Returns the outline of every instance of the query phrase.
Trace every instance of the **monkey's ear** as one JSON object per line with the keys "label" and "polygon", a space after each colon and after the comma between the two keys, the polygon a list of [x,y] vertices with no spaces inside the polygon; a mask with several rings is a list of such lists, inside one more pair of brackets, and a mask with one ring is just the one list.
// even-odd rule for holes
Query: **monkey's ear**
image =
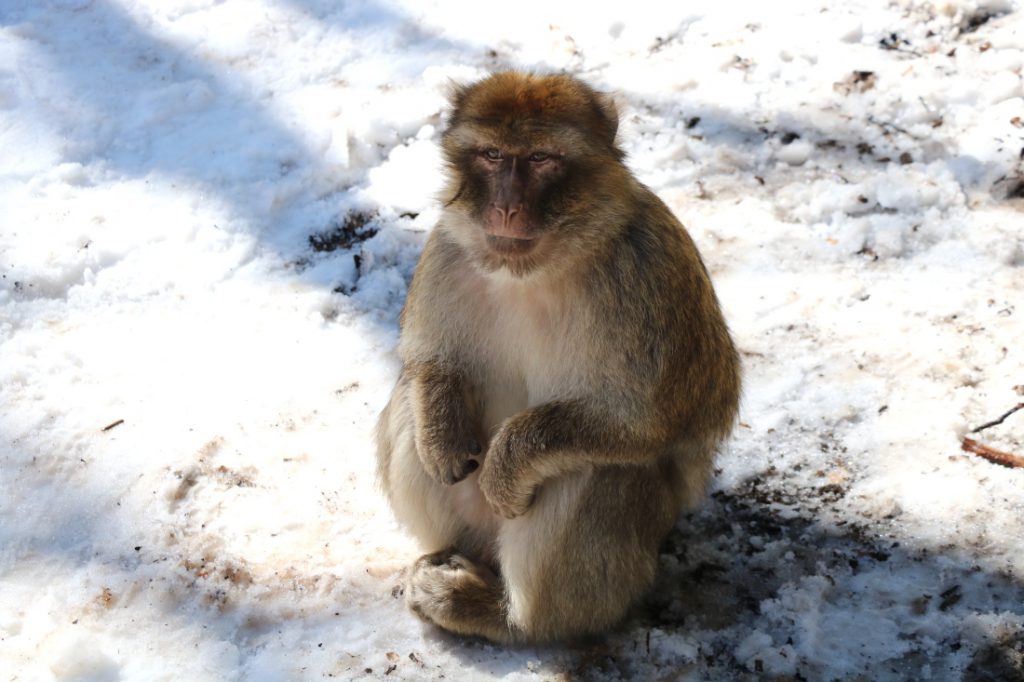
{"label": "monkey's ear", "polygon": [[600,92],[594,92],[595,109],[598,119],[598,132],[610,145],[614,146],[619,120],[618,108],[612,95],[608,93]]}
{"label": "monkey's ear", "polygon": [[447,86],[447,92],[446,92],[450,110],[449,115],[449,120],[454,120],[461,113],[472,86],[463,84],[453,80],[449,80]]}

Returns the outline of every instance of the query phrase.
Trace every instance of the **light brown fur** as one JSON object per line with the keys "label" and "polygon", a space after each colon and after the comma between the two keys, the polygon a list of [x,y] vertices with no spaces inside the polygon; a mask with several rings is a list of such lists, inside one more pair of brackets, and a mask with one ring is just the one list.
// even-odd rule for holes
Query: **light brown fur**
{"label": "light brown fur", "polygon": [[402,318],[402,376],[378,423],[379,478],[397,516],[430,552],[413,565],[405,585],[407,604],[421,617],[451,631],[501,642],[552,641],[598,633],[616,624],[654,579],[658,546],[685,506],[699,501],[711,471],[714,449],[733,427],[739,396],[739,363],[707,274],[690,236],[660,200],[628,173],[616,144],[617,114],[609,99],[574,78],[506,72],[453,92],[451,120],[442,140],[450,177],[444,214],[429,239],[415,273]]}

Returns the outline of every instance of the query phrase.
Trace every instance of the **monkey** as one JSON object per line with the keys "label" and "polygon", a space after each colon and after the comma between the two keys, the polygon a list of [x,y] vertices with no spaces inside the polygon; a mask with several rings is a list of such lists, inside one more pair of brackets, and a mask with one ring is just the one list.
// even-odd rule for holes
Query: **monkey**
{"label": "monkey", "polygon": [[497,72],[471,85],[453,86],[441,147],[446,170],[442,210],[418,260],[399,321],[400,377],[376,425],[378,478],[397,520],[429,551],[406,571],[403,585],[406,604],[415,614],[447,631],[509,645],[579,640],[599,635],[618,625],[654,581],[659,547],[684,510],[700,501],[711,476],[715,452],[736,421],[740,392],[740,362],[704,263],[691,237],[665,204],[629,172],[617,140],[619,117],[612,97],[567,74]]}

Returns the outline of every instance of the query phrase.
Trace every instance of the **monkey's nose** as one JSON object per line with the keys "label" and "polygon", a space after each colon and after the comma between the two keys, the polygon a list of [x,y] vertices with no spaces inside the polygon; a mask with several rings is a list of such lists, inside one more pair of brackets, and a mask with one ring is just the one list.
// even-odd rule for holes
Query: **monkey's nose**
{"label": "monkey's nose", "polygon": [[511,205],[499,205],[496,203],[492,203],[492,207],[498,212],[502,219],[502,226],[508,228],[514,215],[522,211],[522,204],[520,203],[513,206]]}

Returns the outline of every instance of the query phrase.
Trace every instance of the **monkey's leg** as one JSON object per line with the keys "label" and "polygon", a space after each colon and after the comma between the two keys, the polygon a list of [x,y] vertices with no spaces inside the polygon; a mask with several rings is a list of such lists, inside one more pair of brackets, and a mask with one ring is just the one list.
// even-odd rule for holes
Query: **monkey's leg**
{"label": "monkey's leg", "polygon": [[517,639],[529,641],[565,640],[603,632],[620,622],[631,604],[650,587],[656,572],[658,547],[679,514],[678,496],[657,466],[602,467],[545,482],[527,514],[505,523],[499,536],[499,563],[507,595],[509,627]]}
{"label": "monkey's leg", "polygon": [[396,387],[389,403],[381,415],[378,425],[378,478],[388,497],[395,516],[420,542],[426,548],[436,551],[456,544],[464,525],[452,505],[450,499],[454,486],[446,486],[432,479],[424,468],[416,450],[413,411],[408,382],[403,378]]}
{"label": "monkey's leg", "polygon": [[484,637],[500,643],[564,640],[599,633],[619,623],[629,607],[652,583],[657,565],[657,548],[679,514],[678,496],[654,467],[606,467],[545,482],[528,513],[501,525],[498,553],[501,575],[451,549],[424,556],[414,565],[406,585],[406,599],[411,609],[425,619],[453,632]]}
{"label": "monkey's leg", "polygon": [[489,568],[449,549],[444,551],[423,556],[414,564],[406,584],[405,594],[408,607],[422,618],[452,632],[467,635],[482,636],[496,642],[509,642],[515,639],[506,616],[504,587],[499,577]]}

